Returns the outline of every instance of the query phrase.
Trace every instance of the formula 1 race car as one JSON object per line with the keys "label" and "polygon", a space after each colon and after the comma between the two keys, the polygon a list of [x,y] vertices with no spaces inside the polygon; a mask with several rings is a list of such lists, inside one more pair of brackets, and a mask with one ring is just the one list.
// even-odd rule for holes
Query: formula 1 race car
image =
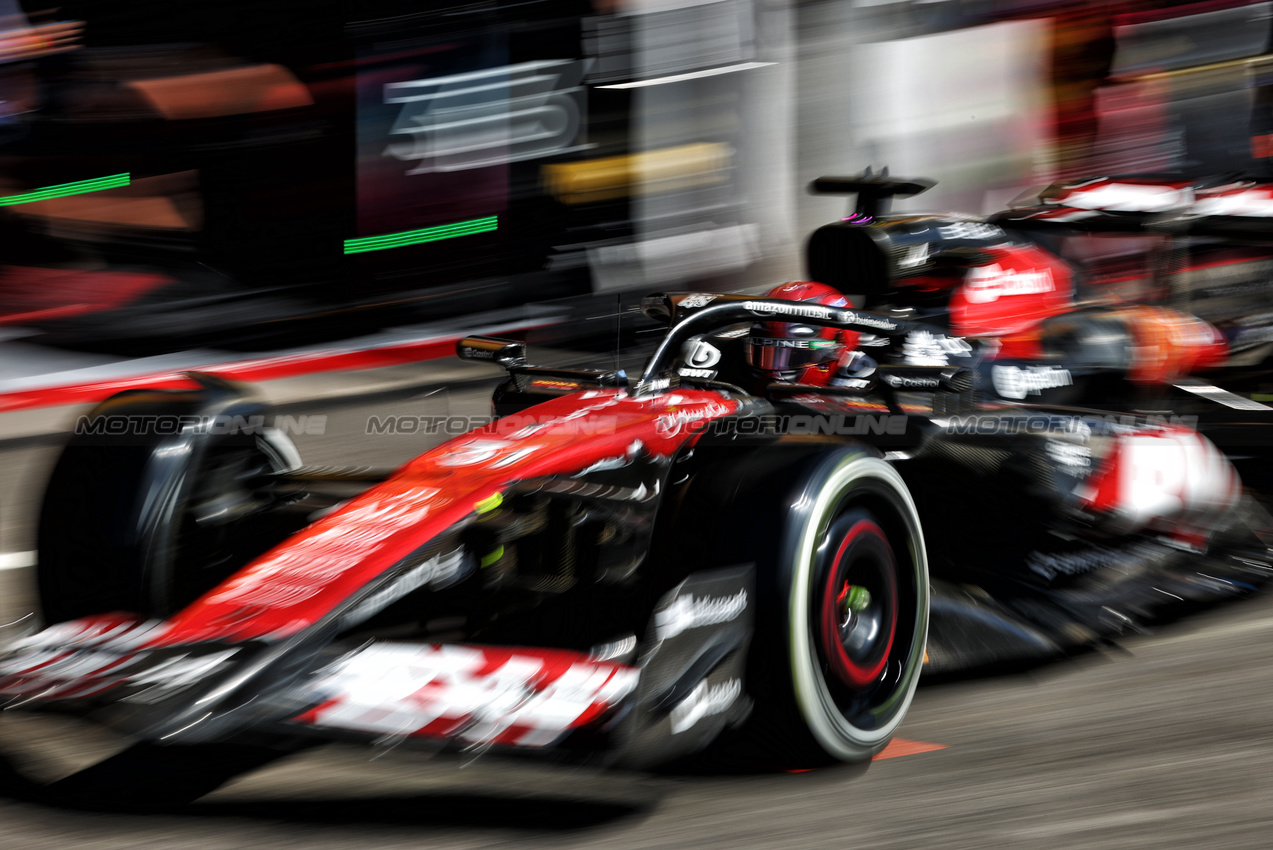
{"label": "formula 1 race car", "polygon": [[[905,365],[904,349],[921,327],[880,314],[774,298],[691,294],[647,297],[645,311],[670,326],[641,376],[531,367],[520,342],[470,337],[457,346],[461,357],[503,366],[508,375],[494,393],[494,422],[435,447],[351,499],[339,489],[368,484],[368,471],[306,468],[280,434],[261,427],[263,408],[229,385],[204,377],[199,390],[124,392],[101,405],[65,449],[51,476],[40,517],[38,576],[47,628],[7,648],[0,660],[0,690],[14,708],[79,713],[170,753],[220,743],[282,748],[312,738],[547,755],[643,769],[708,749],[787,765],[867,759],[887,745],[906,712],[922,672],[1050,656],[1118,634],[1182,602],[1226,597],[1252,590],[1269,574],[1265,515],[1251,503],[1230,463],[1203,437],[1178,425],[1022,407],[987,408],[976,403],[967,367]],[[871,337],[877,369],[840,385],[757,383],[747,352],[750,328],[777,321]]]}

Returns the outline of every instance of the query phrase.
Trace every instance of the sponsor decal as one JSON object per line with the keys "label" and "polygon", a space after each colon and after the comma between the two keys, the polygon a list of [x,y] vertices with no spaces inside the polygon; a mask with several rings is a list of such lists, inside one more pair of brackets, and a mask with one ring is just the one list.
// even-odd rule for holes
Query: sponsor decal
{"label": "sponsor decal", "polygon": [[236,604],[244,609],[292,605],[317,595],[325,589],[327,582],[345,574],[351,562],[366,557],[368,548],[383,542],[401,529],[418,522],[426,515],[430,503],[442,493],[438,488],[420,487],[407,492],[370,501],[349,512],[327,521],[327,527],[280,550],[229,580],[216,592],[207,598],[207,602]]}
{"label": "sponsor decal", "polygon": [[1080,477],[1085,477],[1091,470],[1091,451],[1089,446],[1057,441],[1048,441],[1046,445],[1047,454],[1054,464],[1064,469],[1070,474]]}
{"label": "sponsor decal", "polygon": [[896,331],[899,326],[896,322],[862,313],[851,311],[841,311],[838,318],[841,322],[888,331]]}
{"label": "sponsor decal", "polygon": [[771,303],[748,301],[742,306],[760,316],[783,315],[822,321],[848,324],[894,332],[900,326],[895,322],[884,318],[849,310],[840,310],[817,305],[798,302],[784,303]]}
{"label": "sponsor decal", "polygon": [[597,661],[568,651],[455,645],[426,646],[380,642],[351,653],[315,676],[306,687],[318,706],[292,720],[308,725],[384,734],[393,738],[413,737],[452,738],[469,743],[540,747],[550,745],[570,730],[597,721],[635,690],[640,672],[626,665]]}
{"label": "sponsor decal", "polygon": [[437,554],[406,572],[390,585],[374,593],[351,609],[343,618],[346,626],[360,622],[416,590],[429,585],[435,588],[450,586],[472,570],[472,560],[464,557],[464,551],[458,549],[450,552]]}
{"label": "sponsor decal", "polygon": [[1078,575],[1106,567],[1118,561],[1121,554],[1112,550],[1097,548],[1089,550],[1055,554],[1032,552],[1026,557],[1026,564],[1030,570],[1050,581],[1061,575]]}
{"label": "sponsor decal", "polygon": [[1099,481],[1079,495],[1098,510],[1112,509],[1137,522],[1146,522],[1165,517],[1179,517],[1190,511],[1201,513],[1223,511],[1232,506],[1240,493],[1240,481],[1228,461],[1208,440],[1194,432],[1183,430],[1143,431],[1119,437],[1112,467],[1108,467],[1103,481]]}
{"label": "sponsor decal", "polygon": [[155,702],[204,679],[238,652],[238,649],[229,649],[202,656],[191,657],[184,653],[134,675],[125,677],[126,683],[132,686],[150,685],[145,690],[123,698],[128,702]]}
{"label": "sponsor decal", "polygon": [[1273,216],[1273,199],[1266,188],[1258,188],[1249,190],[1221,193],[1198,200],[1189,210],[1190,215],[1207,216],[1218,215],[1264,217]]}
{"label": "sponsor decal", "polygon": [[[437,465],[445,467],[463,467],[489,463],[490,468],[502,468],[510,466],[522,460],[543,447],[537,445],[521,446],[502,440],[476,439],[462,445],[454,447],[449,453],[437,459]],[[517,439],[530,435],[517,432],[510,437]]]}
{"label": "sponsor decal", "polygon": [[127,697],[129,701],[149,702],[181,690],[203,679],[238,653],[239,649],[233,648],[202,654],[187,652],[163,657],[154,664],[152,651],[140,646],[162,636],[168,626],[156,621],[139,622],[131,621],[113,622],[81,620],[55,626],[16,644],[11,653],[0,666],[0,693],[36,693],[41,700],[92,695],[120,685],[145,688],[140,692]]}
{"label": "sponsor decal", "polygon": [[982,222],[970,221],[963,221],[946,224],[938,227],[937,231],[940,238],[944,240],[975,240],[1006,239],[1006,234],[1002,229],[996,226]]}
{"label": "sponsor decal", "polygon": [[973,348],[964,338],[948,337],[943,334],[922,330],[914,330],[907,335],[903,347],[904,362],[910,365],[922,365],[943,366],[948,365],[950,356],[965,357],[972,355]]}
{"label": "sponsor decal", "polygon": [[694,293],[683,298],[678,302],[678,306],[689,309],[701,308],[717,298],[715,294],[698,293]]}
{"label": "sponsor decal", "polygon": [[575,390],[580,389],[582,385],[574,381],[549,379],[536,379],[531,381],[530,387],[541,387],[554,389]]}
{"label": "sponsor decal", "polygon": [[833,321],[839,312],[828,307],[796,302],[788,303],[769,303],[749,301],[742,306],[760,316],[779,315],[787,315],[805,318]]}
{"label": "sponsor decal", "polygon": [[687,730],[705,717],[723,713],[738,699],[742,690],[740,679],[734,678],[715,685],[708,685],[706,680],[699,683],[689,695],[674,707],[670,713],[671,733],[677,734]]}
{"label": "sponsor decal", "polygon": [[1046,366],[1037,366],[1021,367],[1005,365],[997,365],[992,368],[992,380],[997,393],[1004,398],[1022,399],[1029,395],[1041,395],[1043,390],[1072,385],[1073,381],[1070,371],[1060,367]]}
{"label": "sponsor decal", "polygon": [[1055,287],[1051,272],[1048,268],[1024,271],[1004,269],[998,263],[987,266],[974,267],[968,274],[963,290],[966,300],[970,303],[987,303],[996,301],[1002,296],[1040,294],[1054,291]]}
{"label": "sponsor decal", "polygon": [[656,632],[659,640],[665,640],[676,636],[687,630],[734,620],[746,609],[748,592],[744,589],[732,596],[714,598],[709,596],[695,597],[691,594],[679,596],[666,608],[655,613]]}
{"label": "sponsor decal", "polygon": [[807,349],[821,349],[835,347],[838,343],[834,340],[780,338],[768,337],[754,337],[751,341],[752,346],[765,347]]}
{"label": "sponsor decal", "polygon": [[706,369],[697,369],[686,367],[681,367],[676,371],[684,377],[705,379],[709,380],[715,378],[718,373],[716,370]]}
{"label": "sponsor decal", "polygon": [[908,269],[920,266],[928,261],[929,253],[929,247],[928,243],[921,243],[909,247],[904,255],[898,260],[897,264],[899,269]]}
{"label": "sponsor decal", "polygon": [[1192,188],[1175,188],[1171,186],[1117,183],[1102,183],[1094,186],[1077,188],[1051,201],[1079,209],[1131,212],[1164,212],[1180,209],[1191,204],[1194,196]]}
{"label": "sponsor decal", "polygon": [[733,411],[733,407],[725,404],[713,402],[695,409],[687,410],[673,410],[658,416],[654,425],[656,433],[661,437],[668,438],[677,436],[685,426],[727,415]]}
{"label": "sponsor decal", "polygon": [[897,388],[935,388],[940,386],[940,378],[936,376],[907,376],[892,374],[883,374],[880,379],[891,386]]}
{"label": "sponsor decal", "polygon": [[697,337],[687,341],[682,350],[682,354],[685,365],[694,369],[707,369],[716,365],[721,360],[721,351],[700,337]]}
{"label": "sponsor decal", "polygon": [[644,388],[651,393],[658,393],[670,389],[671,385],[671,379],[665,376],[660,376],[649,379],[644,385]]}

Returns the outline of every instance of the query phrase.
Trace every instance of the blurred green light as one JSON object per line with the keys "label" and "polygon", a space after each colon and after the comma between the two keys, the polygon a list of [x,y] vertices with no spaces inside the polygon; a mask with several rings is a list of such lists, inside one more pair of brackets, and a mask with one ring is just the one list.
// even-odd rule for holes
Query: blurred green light
{"label": "blurred green light", "polygon": [[99,191],[104,189],[124,187],[130,185],[130,173],[123,173],[104,177],[51,186],[33,192],[17,195],[0,197],[0,207],[44,200],[53,198]]}
{"label": "blurred green light", "polygon": [[498,222],[496,215],[457,223],[373,237],[368,237],[345,240],[343,253],[348,254],[387,249],[492,231],[497,230]]}

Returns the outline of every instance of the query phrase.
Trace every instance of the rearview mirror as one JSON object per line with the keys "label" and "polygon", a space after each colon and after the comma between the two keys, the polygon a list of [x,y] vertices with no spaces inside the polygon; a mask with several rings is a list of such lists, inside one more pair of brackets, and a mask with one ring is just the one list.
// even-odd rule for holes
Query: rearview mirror
{"label": "rearview mirror", "polygon": [[494,362],[507,369],[526,365],[524,342],[491,337],[471,336],[457,342],[456,351],[458,356],[465,360]]}

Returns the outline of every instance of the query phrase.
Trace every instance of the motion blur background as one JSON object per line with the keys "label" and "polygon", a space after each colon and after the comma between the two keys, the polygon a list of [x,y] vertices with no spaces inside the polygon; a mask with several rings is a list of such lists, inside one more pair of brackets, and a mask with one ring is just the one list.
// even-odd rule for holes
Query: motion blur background
{"label": "motion blur background", "polygon": [[1267,174],[1273,149],[1268,1],[1080,3],[1027,0],[498,0],[462,4],[272,0],[178,3],[71,0],[55,8],[10,2],[0,9],[0,262],[0,326],[37,340],[76,347],[170,349],[201,342],[255,347],[352,335],[371,328],[554,300],[591,317],[597,305],[664,288],[739,289],[802,277],[802,242],[815,227],[845,214],[845,199],[805,194],[810,179],[888,166],[895,176],[936,178],[937,188],[896,208],[991,213],[1032,185],[1099,173],[1158,172]]}

